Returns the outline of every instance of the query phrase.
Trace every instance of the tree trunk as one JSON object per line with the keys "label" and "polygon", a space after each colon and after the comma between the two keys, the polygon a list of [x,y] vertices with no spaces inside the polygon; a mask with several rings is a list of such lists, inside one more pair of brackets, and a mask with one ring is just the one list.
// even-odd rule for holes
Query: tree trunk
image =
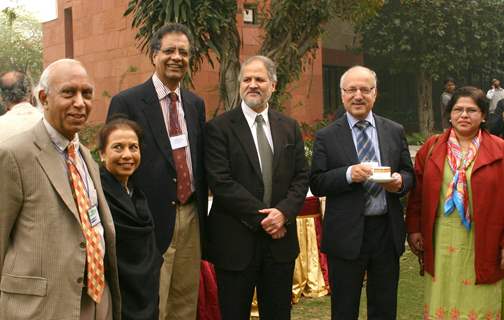
{"label": "tree trunk", "polygon": [[231,110],[237,106],[239,102],[239,84],[238,77],[240,70],[240,61],[239,59],[241,42],[236,24],[230,25],[222,32],[223,36],[214,38],[217,48],[219,48],[216,53],[220,64],[219,73],[219,106],[216,111],[217,114],[221,106],[223,106],[225,111]]}
{"label": "tree trunk", "polygon": [[231,110],[239,104],[239,84],[238,77],[240,69],[239,52],[238,46],[234,43],[229,43],[224,45],[223,55],[220,60],[219,81],[220,105],[223,105],[225,111]]}
{"label": "tree trunk", "polygon": [[418,112],[419,128],[421,133],[426,136],[430,136],[433,132],[434,124],[434,115],[432,103],[432,77],[425,72],[421,70],[417,75],[417,90],[418,108]]}

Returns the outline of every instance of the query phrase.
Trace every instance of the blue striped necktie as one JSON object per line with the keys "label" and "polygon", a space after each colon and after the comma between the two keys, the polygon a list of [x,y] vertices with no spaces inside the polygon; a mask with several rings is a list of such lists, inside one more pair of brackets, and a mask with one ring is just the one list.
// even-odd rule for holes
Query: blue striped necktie
{"label": "blue striped necktie", "polygon": [[[367,134],[366,129],[371,125],[368,121],[364,120],[359,120],[355,125],[359,130],[357,137],[357,148],[358,158],[360,162],[378,162],[375,150],[371,140]],[[363,185],[366,191],[367,197],[377,197],[381,190],[381,188],[378,184],[367,181],[364,181]]]}

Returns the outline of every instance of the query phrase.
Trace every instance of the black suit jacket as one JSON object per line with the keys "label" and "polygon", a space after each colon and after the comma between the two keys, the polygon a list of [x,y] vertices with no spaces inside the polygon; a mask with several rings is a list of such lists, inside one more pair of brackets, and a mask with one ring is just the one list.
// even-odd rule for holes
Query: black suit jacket
{"label": "black suit jacket", "polygon": [[[358,257],[363,239],[364,221],[364,191],[362,183],[348,183],[346,179],[346,171],[349,166],[359,163],[351,132],[346,115],[317,132],[314,144],[310,182],[311,191],[318,196],[326,196],[326,208],[325,212],[322,245],[323,252],[336,257],[346,259],[354,259]],[[403,180],[403,189],[398,193],[385,193],[388,207],[388,216],[396,250],[399,256],[404,252],[405,232],[403,209],[399,198],[406,194],[412,187],[414,183],[413,169],[408,146],[402,126],[388,119],[375,115],[375,119],[380,149],[381,165],[390,166],[392,171],[400,173]]]}
{"label": "black suit jacket", "polygon": [[[240,106],[219,116],[207,124],[205,144],[205,161],[209,185],[213,195],[213,202],[209,217],[208,226],[209,241],[208,246],[209,260],[220,268],[230,270],[243,270],[250,262],[253,256],[257,236],[264,232],[260,223],[265,216],[257,211],[266,207],[262,201],[264,189],[259,161],[252,134]],[[299,127],[296,121],[270,109],[268,114],[274,147],[272,201],[271,206],[280,210],[288,219],[286,236],[278,240],[269,239],[273,258],[280,262],[294,261],[299,252],[295,219],[303,204],[308,186],[308,173],[304,153],[304,145]]]}
{"label": "black suit jacket", "polygon": [[[127,115],[131,120],[136,121],[143,130],[142,157],[140,166],[133,176],[134,183],[146,194],[150,210],[154,219],[157,244],[160,252],[165,252],[170,244],[174,229],[177,199],[176,194],[176,172],[172,155],[172,151],[160,104],[151,77],[146,82],[122,92],[112,98],[109,109],[107,119],[117,112]],[[203,134],[205,119],[205,106],[203,100],[189,91],[181,89],[181,98],[186,121],[191,152],[192,170],[195,184],[200,226],[201,239],[204,240],[204,223],[207,212],[208,202],[208,192],[204,170],[203,157]]]}

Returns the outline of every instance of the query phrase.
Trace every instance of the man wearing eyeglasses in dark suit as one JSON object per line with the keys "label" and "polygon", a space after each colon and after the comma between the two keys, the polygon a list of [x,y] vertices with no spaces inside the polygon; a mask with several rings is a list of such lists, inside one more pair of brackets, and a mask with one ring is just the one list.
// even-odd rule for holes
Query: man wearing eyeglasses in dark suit
{"label": "man wearing eyeglasses in dark suit", "polygon": [[[332,319],[358,319],[360,296],[365,273],[368,273],[366,286],[368,311],[368,319],[396,319],[397,289],[399,274],[399,257],[404,252],[405,228],[400,197],[406,194],[414,184],[413,170],[407,143],[402,126],[392,121],[376,115],[372,111],[377,94],[377,83],[376,74],[370,69],[360,66],[351,68],[342,75],[340,84],[343,102],[346,114],[318,132],[314,144],[310,183],[313,194],[327,197],[322,244],[322,250],[327,254],[331,289],[331,309]],[[388,166],[391,170],[391,177],[378,183],[368,180],[373,172],[372,166]]]}

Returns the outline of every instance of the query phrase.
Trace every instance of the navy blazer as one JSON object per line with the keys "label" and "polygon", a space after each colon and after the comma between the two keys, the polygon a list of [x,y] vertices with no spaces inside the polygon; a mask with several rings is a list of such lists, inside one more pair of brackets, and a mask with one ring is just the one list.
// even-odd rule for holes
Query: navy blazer
{"label": "navy blazer", "polygon": [[[160,103],[151,77],[146,82],[122,92],[112,98],[108,112],[107,121],[113,114],[120,113],[127,115],[129,119],[136,121],[143,130],[142,149],[142,157],[140,166],[132,178],[134,182],[146,195],[151,213],[154,219],[157,246],[160,252],[165,252],[171,243],[175,222],[177,198],[176,193],[176,171],[172,155],[172,151]],[[207,214],[208,200],[208,190],[206,182],[203,160],[203,133],[205,121],[205,105],[202,99],[189,91],[181,89],[181,97],[187,126],[195,188],[199,217],[202,246],[202,252],[204,252],[203,240],[205,227],[204,222]]]}
{"label": "navy blazer", "polygon": [[[364,225],[364,189],[362,183],[348,183],[346,177],[347,168],[359,162],[347,117],[345,114],[328,126],[318,131],[314,143],[310,182],[311,191],[314,195],[326,197],[322,245],[322,251],[339,258],[348,259],[354,259],[358,257],[363,239]],[[390,166],[392,172],[397,172],[402,175],[403,185],[402,190],[398,193],[385,192],[388,208],[388,216],[393,237],[395,248],[398,255],[404,252],[405,233],[404,214],[400,199],[404,195],[413,187],[414,181],[413,168],[408,147],[402,125],[374,114],[379,143],[381,163],[384,166]]]}

